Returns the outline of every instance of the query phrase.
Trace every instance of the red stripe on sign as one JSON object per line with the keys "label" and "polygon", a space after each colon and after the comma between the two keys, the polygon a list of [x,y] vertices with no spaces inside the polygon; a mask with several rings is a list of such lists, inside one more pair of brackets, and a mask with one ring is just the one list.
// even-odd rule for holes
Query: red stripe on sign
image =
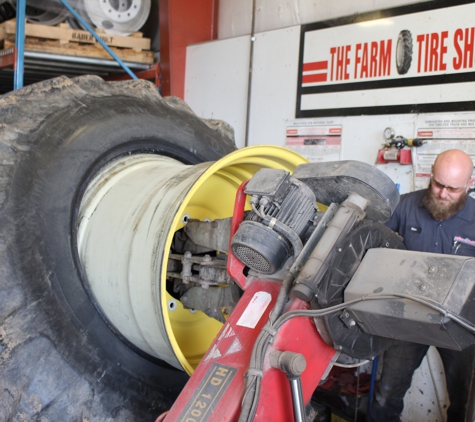
{"label": "red stripe on sign", "polygon": [[321,61],[317,62],[303,63],[303,70],[304,72],[309,71],[322,70],[326,70],[328,66],[328,61]]}
{"label": "red stripe on sign", "polygon": [[307,83],[322,82],[326,82],[327,80],[327,74],[326,73],[322,73],[318,74],[302,75],[302,82],[303,84]]}
{"label": "red stripe on sign", "polygon": [[419,137],[433,137],[433,131],[419,131],[418,134]]}

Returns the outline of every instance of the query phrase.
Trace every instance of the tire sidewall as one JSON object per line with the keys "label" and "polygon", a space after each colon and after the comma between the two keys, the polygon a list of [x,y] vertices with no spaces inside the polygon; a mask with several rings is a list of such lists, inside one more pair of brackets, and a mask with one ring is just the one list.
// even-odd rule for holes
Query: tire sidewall
{"label": "tire sidewall", "polygon": [[21,280],[32,299],[42,298],[46,322],[40,330],[56,344],[59,351],[79,372],[83,373],[93,382],[106,367],[107,375],[101,378],[101,384],[125,391],[143,389],[143,385],[156,386],[167,382],[166,390],[174,395],[182,388],[187,379],[185,374],[170,368],[164,363],[145,358],[131,348],[115,334],[95,308],[84,286],[75,243],[76,216],[81,197],[89,181],[102,166],[120,156],[140,152],[166,155],[188,164],[215,160],[234,149],[220,133],[211,129],[193,114],[169,107],[162,101],[152,103],[135,98],[113,96],[101,98],[85,97],[77,104],[47,117],[37,131],[30,135],[30,150],[22,154],[14,173],[11,205],[7,211],[15,226],[12,254]]}

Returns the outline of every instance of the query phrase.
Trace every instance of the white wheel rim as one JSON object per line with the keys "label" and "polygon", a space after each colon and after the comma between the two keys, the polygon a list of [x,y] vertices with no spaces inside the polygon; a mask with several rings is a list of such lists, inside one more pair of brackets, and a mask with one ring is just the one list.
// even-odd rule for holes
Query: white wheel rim
{"label": "white wheel rim", "polygon": [[248,179],[261,167],[282,168],[293,171],[297,165],[306,162],[300,155],[279,147],[249,147],[235,152],[214,163],[203,163],[190,167],[170,158],[151,154],[138,154],[119,158],[101,170],[90,183],[80,204],[77,239],[78,253],[88,287],[98,308],[115,330],[141,350],[191,374],[220,329],[222,324],[200,312],[186,309],[166,291],[167,262],[174,233],[183,226],[182,220],[185,215],[202,220],[224,218],[232,215],[236,190],[243,181]]}
{"label": "white wheel rim", "polygon": [[150,0],[121,0],[117,1],[109,0],[84,0],[84,4],[87,14],[96,27],[104,29],[106,33],[121,35],[128,35],[139,30],[144,24],[149,16],[151,5]]}

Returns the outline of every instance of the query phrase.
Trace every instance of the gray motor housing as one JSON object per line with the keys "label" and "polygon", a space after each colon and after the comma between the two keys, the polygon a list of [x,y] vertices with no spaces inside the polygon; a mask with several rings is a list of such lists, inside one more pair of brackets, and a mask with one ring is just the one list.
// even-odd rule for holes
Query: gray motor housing
{"label": "gray motor housing", "polygon": [[399,201],[399,192],[393,181],[384,173],[370,164],[351,160],[344,160],[335,162],[313,163],[299,165],[293,174],[293,177],[305,183],[314,192],[317,202],[327,205],[334,203],[340,204],[352,193],[356,193],[368,201],[365,211],[367,220],[385,222],[390,218]]}
{"label": "gray motor housing", "polygon": [[261,169],[255,174],[246,187],[244,192],[251,197],[251,203],[258,212],[252,210],[240,225],[231,242],[232,251],[238,259],[251,269],[257,272],[265,274],[272,274],[280,270],[288,258],[294,253],[292,243],[287,234],[275,226],[264,224],[263,214],[269,219],[274,219],[288,230],[293,232],[301,239],[313,223],[316,213],[315,196],[309,187],[302,182],[291,177],[288,171],[274,169]]}

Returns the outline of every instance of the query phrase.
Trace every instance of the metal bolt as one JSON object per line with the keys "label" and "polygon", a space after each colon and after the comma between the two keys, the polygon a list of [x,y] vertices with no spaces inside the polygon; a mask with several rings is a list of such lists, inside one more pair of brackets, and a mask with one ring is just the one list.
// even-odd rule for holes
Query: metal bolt
{"label": "metal bolt", "polygon": [[211,256],[207,254],[203,257],[203,262],[211,262],[212,260]]}
{"label": "metal bolt", "polygon": [[342,252],[342,248],[338,248],[338,252]]}
{"label": "metal bolt", "polygon": [[419,290],[424,291],[427,289],[427,286],[423,284],[422,283],[419,287]]}
{"label": "metal bolt", "polygon": [[176,300],[172,299],[173,300],[169,300],[167,306],[170,311],[175,311],[178,307]]}
{"label": "metal bolt", "polygon": [[436,272],[437,270],[437,268],[433,266],[431,268],[430,266],[428,271],[431,273]]}
{"label": "metal bolt", "polygon": [[352,319],[349,323],[350,326],[352,327],[356,325],[356,322],[353,320]]}

